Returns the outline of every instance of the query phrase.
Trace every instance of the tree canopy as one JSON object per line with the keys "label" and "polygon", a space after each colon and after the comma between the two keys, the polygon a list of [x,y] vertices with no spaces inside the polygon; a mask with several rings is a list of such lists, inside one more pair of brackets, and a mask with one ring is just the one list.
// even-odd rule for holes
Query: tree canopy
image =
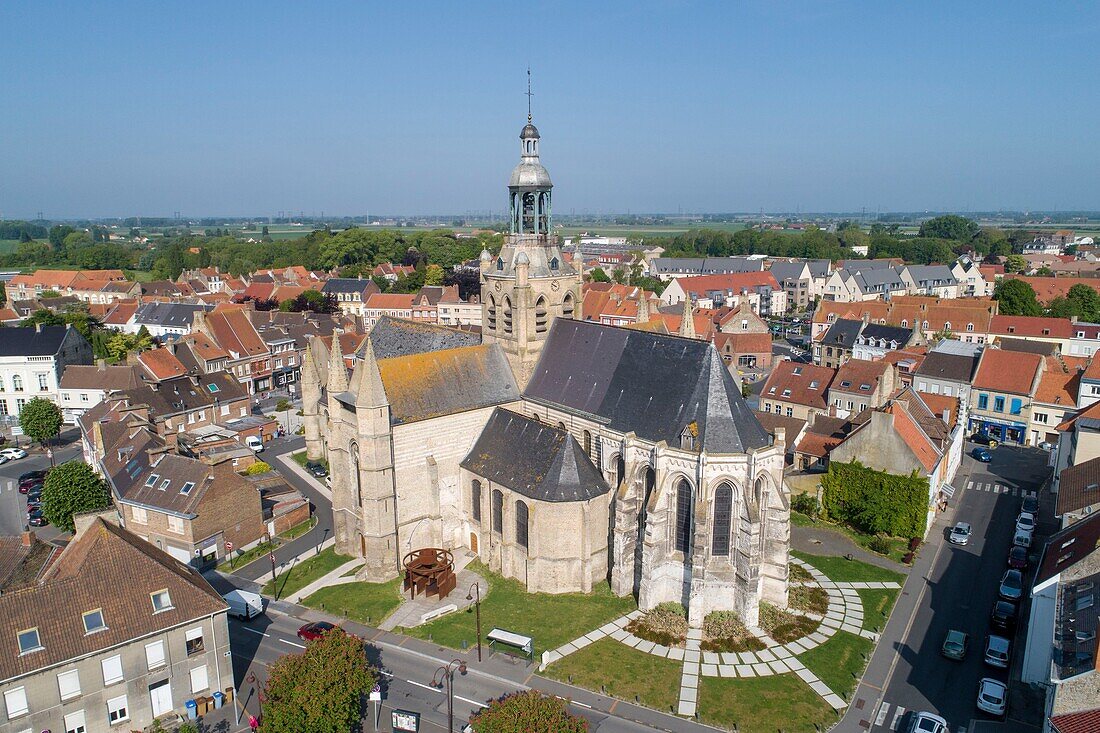
{"label": "tree canopy", "polygon": [[73,514],[104,509],[111,504],[110,492],[105,481],[98,476],[87,463],[80,460],[72,460],[61,464],[51,470],[46,476],[42,491],[42,510],[45,517],[51,524],[68,531],[74,531]]}
{"label": "tree canopy", "polygon": [[1060,318],[1070,318],[1075,317],[1079,320],[1094,323],[1100,321],[1100,295],[1090,286],[1079,283],[1071,287],[1065,297],[1057,297],[1050,304],[1048,311],[1048,316]]}
{"label": "tree canopy", "polygon": [[534,690],[527,690],[506,695],[490,702],[489,707],[481,709],[470,717],[470,724],[477,733],[587,733],[588,721],[569,712],[566,701]]}
{"label": "tree canopy", "polygon": [[376,682],[376,671],[367,664],[363,641],[348,634],[338,627],[325,633],[318,639],[310,642],[303,653],[285,655],[269,666],[269,675],[264,689],[263,726],[265,733],[298,733],[305,730],[314,733],[345,733],[356,728],[361,718],[363,698]]}
{"label": "tree canopy", "polygon": [[995,287],[993,298],[999,302],[999,313],[1003,315],[1032,316],[1041,316],[1043,312],[1034,290],[1026,281],[1014,278],[1000,281]]}
{"label": "tree canopy", "polygon": [[920,227],[919,236],[924,237],[955,240],[962,242],[970,242],[979,234],[980,228],[974,221],[958,215],[942,215],[926,221]]}
{"label": "tree canopy", "polygon": [[43,444],[55,437],[59,434],[63,420],[61,411],[52,401],[39,397],[35,397],[24,404],[18,416],[20,425],[25,435],[38,442]]}

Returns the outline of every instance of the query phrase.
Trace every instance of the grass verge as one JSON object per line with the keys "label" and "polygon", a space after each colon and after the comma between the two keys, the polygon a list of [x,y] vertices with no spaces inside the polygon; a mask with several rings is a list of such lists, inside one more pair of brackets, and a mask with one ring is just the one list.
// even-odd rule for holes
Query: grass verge
{"label": "grass verge", "polygon": [[337,554],[332,546],[318,554],[294,565],[276,577],[275,581],[268,581],[263,588],[263,593],[283,598],[297,591],[352,559],[347,556]]}
{"label": "grass verge", "polygon": [[874,647],[872,640],[843,631],[837,631],[828,641],[799,656],[800,661],[836,693],[848,701],[864,669]]}
{"label": "grass verge", "polygon": [[227,573],[231,573],[247,565],[277,548],[277,543],[271,542],[263,542],[250,549],[242,553],[236,553],[229,559],[225,560],[217,565],[217,570]]}
{"label": "grass verge", "polygon": [[789,731],[813,731],[815,724],[824,729],[836,721],[837,716],[830,706],[808,686],[792,673],[760,678],[728,678],[700,677],[698,714],[703,721],[730,730],[736,726],[739,733],[774,733],[778,730]]}
{"label": "grass verge", "polygon": [[880,633],[886,624],[900,590],[896,589],[858,589],[864,611],[864,615],[862,628]]}
{"label": "grass verge", "polygon": [[903,538],[887,537],[886,539],[889,544],[889,552],[885,554],[879,552],[871,547],[871,541],[877,539],[875,535],[867,534],[845,525],[820,519],[816,520],[798,512],[791,511],[791,524],[798,526],[813,527],[833,531],[846,536],[863,549],[888,558],[900,564],[903,556],[908,552],[908,540]]}
{"label": "grass verge", "polygon": [[808,562],[834,582],[887,582],[891,581],[903,583],[906,576],[899,572],[890,570],[856,560],[848,560],[842,557],[812,555],[792,550],[791,555]]}
{"label": "grass verge", "polygon": [[320,589],[303,600],[304,605],[338,615],[371,626],[375,627],[395,610],[401,603],[401,579],[397,578],[383,583],[353,582],[336,585]]}
{"label": "grass verge", "polygon": [[[483,563],[475,561],[467,567],[487,579],[489,590],[482,598],[481,611],[483,633],[496,627],[534,637],[536,659],[542,651],[555,648],[637,608],[632,597],[621,598],[613,595],[606,583],[601,583],[590,593],[553,594],[528,593],[521,583],[490,572]],[[424,625],[402,629],[402,633],[424,639],[430,638],[436,643],[453,648],[461,648],[462,643],[476,644],[475,615],[471,607],[465,612],[449,615]],[[458,589],[454,592],[463,592],[467,589]]]}
{"label": "grass verge", "polygon": [[667,712],[677,706],[683,664],[638,651],[606,637],[549,666],[542,675],[598,692],[604,687],[608,695],[633,702],[636,696],[642,705]]}
{"label": "grass verge", "polygon": [[[304,468],[308,460],[306,451],[303,450],[292,454],[291,457],[294,461]],[[316,462],[324,466],[327,470],[329,469],[328,462],[324,459],[318,459]]]}
{"label": "grass verge", "polygon": [[316,524],[316,517],[311,516],[308,520],[288,529],[277,536],[284,540],[289,541],[293,540],[303,535],[312,529]]}

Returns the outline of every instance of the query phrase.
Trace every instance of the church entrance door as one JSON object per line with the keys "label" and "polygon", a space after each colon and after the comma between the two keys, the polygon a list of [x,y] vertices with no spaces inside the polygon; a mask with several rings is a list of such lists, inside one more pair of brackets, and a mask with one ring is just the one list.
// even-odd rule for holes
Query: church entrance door
{"label": "church entrance door", "polygon": [[479,554],[478,543],[478,535],[474,532],[470,532],[470,548],[474,554]]}

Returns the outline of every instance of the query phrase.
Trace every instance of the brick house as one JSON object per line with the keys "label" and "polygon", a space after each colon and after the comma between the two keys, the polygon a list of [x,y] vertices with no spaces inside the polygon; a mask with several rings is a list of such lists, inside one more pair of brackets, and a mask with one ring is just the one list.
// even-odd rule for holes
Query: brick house
{"label": "brick house", "polygon": [[836,370],[826,367],[789,361],[784,361],[777,364],[765,383],[760,396],[760,409],[766,413],[771,413],[808,420],[812,414],[828,412],[827,393],[836,375]]}

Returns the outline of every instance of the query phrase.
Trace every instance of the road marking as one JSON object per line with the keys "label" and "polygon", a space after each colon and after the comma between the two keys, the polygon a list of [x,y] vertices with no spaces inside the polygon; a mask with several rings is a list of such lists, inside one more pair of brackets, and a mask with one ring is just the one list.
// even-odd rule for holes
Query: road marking
{"label": "road marking", "polygon": [[900,719],[904,714],[906,709],[901,706],[897,706],[895,714],[890,725],[891,731],[896,729]]}
{"label": "road marking", "polygon": [[429,685],[417,682],[413,680],[408,680],[407,682],[412,685],[438,693],[442,693],[442,690]]}
{"label": "road marking", "polygon": [[284,643],[298,648],[305,649],[306,647],[305,645],[301,644],[285,639],[277,639]]}
{"label": "road marking", "polygon": [[581,702],[574,700],[570,700],[564,697],[560,696],[554,696],[568,703],[589,709],[592,709],[592,705]]}
{"label": "road marking", "polygon": [[482,708],[487,708],[488,706],[481,702],[455,695],[454,698],[461,701],[478,706]]}
{"label": "road marking", "polygon": [[995,484],[993,488],[993,493],[998,494],[1000,493],[1001,488],[999,484]]}
{"label": "road marking", "polygon": [[974,482],[973,481],[969,481],[966,487],[968,490],[973,488],[974,484]]}
{"label": "road marking", "polygon": [[241,626],[240,628],[246,631],[265,637],[269,637],[270,635],[262,631],[245,626]]}
{"label": "road marking", "polygon": [[890,707],[889,703],[883,701],[876,716],[874,726],[882,726],[884,722]]}

